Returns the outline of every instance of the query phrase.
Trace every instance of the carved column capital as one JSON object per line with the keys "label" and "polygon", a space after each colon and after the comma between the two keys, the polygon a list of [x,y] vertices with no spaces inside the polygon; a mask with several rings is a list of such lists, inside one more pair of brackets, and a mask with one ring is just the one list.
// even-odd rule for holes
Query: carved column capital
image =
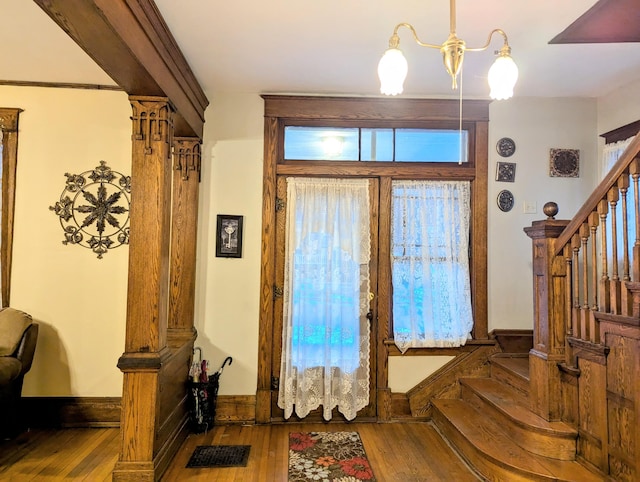
{"label": "carved column capital", "polygon": [[133,124],[132,141],[144,141],[144,155],[150,155],[153,151],[153,142],[165,141],[169,146],[173,138],[175,108],[167,97],[137,96],[130,96],[129,98],[132,108],[132,118]]}
{"label": "carved column capital", "polygon": [[192,137],[175,137],[173,147],[174,170],[181,172],[182,181],[188,181],[190,171],[195,171],[198,176],[198,183],[201,179],[201,143],[200,139]]}
{"label": "carved column capital", "polygon": [[19,113],[24,110],[17,108],[0,108],[0,129],[4,132],[13,132],[17,131],[18,127],[18,121]]}

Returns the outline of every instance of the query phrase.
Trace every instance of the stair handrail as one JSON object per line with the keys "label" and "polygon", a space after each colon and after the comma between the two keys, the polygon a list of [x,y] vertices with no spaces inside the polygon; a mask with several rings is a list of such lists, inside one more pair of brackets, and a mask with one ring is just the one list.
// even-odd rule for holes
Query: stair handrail
{"label": "stair handrail", "polygon": [[588,222],[588,218],[597,208],[598,204],[601,200],[606,198],[608,192],[618,180],[629,168],[634,159],[640,158],[640,131],[632,140],[614,165],[578,211],[557,239],[555,245],[555,254],[559,255],[562,251],[564,247],[579,230],[584,223]]}

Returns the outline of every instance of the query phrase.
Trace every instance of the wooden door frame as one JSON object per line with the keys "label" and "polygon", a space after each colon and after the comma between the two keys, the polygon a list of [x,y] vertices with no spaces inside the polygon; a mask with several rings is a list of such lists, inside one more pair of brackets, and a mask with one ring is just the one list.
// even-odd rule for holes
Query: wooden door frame
{"label": "wooden door frame", "polygon": [[[284,158],[283,148],[284,126],[288,123],[321,122],[325,123],[356,122],[383,122],[400,126],[430,122],[450,123],[459,121],[459,104],[456,100],[430,99],[364,98],[262,95],[265,103],[261,268],[258,356],[258,374],[256,398],[256,423],[267,423],[271,422],[272,379],[274,286],[276,280],[275,253],[276,207],[278,203],[276,190],[277,176],[285,174],[296,175],[308,174],[311,163],[292,161],[281,162]],[[469,166],[408,166],[394,165],[383,168],[384,176],[409,179],[416,172],[436,178],[466,179],[472,182],[472,195],[471,248],[472,252],[471,287],[473,297],[474,327],[472,334],[474,339],[487,339],[487,238],[488,140],[489,102],[481,100],[465,100],[462,121],[473,126],[473,135],[470,141],[474,163]],[[388,384],[388,357],[392,349],[388,342],[390,306],[380,306],[383,301],[379,296],[377,328],[377,415],[379,420],[389,420],[391,411],[391,394]],[[344,175],[338,164],[317,162],[313,175]],[[384,214],[380,212],[380,250],[388,252],[389,247],[384,244],[384,232],[390,228]],[[379,176],[380,168],[372,169],[363,163],[357,174],[363,176]],[[379,272],[378,284],[383,285],[390,277],[390,273]]]}

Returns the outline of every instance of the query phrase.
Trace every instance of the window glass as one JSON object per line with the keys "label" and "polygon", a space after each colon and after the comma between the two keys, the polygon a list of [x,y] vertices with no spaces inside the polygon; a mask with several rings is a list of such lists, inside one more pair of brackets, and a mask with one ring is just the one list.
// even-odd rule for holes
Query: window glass
{"label": "window glass", "polygon": [[402,162],[467,162],[467,151],[468,135],[467,131],[424,129],[396,129],[396,153],[395,160]]}
{"label": "window glass", "polygon": [[289,126],[285,128],[284,158],[290,160],[328,160],[357,161],[359,157],[359,128],[351,128],[311,127]]}
{"label": "window glass", "polygon": [[291,160],[381,161],[412,162],[464,163],[468,161],[468,131],[437,129],[349,128],[286,126],[284,136],[284,159]]}
{"label": "window glass", "polygon": [[366,161],[394,161],[394,129],[386,128],[376,128],[372,129],[364,127],[361,131],[361,160]]}

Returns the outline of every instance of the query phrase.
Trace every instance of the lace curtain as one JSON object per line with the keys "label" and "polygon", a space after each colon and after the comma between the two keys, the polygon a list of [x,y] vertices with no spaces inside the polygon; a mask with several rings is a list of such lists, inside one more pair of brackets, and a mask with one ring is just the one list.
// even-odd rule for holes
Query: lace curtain
{"label": "lace curtain", "polygon": [[603,178],[610,170],[634,138],[630,136],[630,138],[616,142],[607,144],[606,143],[603,149],[602,164],[602,173],[601,178]]}
{"label": "lace curtain", "polygon": [[370,211],[368,180],[363,179],[325,179],[287,178],[287,201],[282,350],[278,406],[284,410],[286,419],[294,412],[301,419],[322,405],[324,420],[330,420],[335,407],[350,421],[369,401],[369,323],[366,317],[369,307]]}
{"label": "lace curtain", "polygon": [[470,183],[466,181],[394,181],[392,185],[392,268],[394,341],[402,353],[412,347],[453,347],[465,344],[473,326],[471,302],[469,268],[469,245]]}

